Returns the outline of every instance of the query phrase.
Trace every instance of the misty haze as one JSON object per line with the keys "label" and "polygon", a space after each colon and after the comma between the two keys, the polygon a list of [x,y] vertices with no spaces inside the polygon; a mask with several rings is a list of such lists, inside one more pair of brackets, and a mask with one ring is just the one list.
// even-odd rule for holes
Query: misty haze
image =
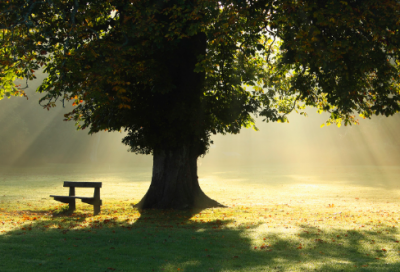
{"label": "misty haze", "polygon": [[[320,127],[327,118],[326,114],[317,114],[313,108],[308,108],[308,118],[295,113],[289,114],[289,124],[266,123],[257,117],[258,132],[248,129],[242,129],[239,135],[221,135],[213,136],[213,141],[208,154],[199,159],[199,177],[204,178],[211,175],[224,179],[233,176],[242,181],[272,184],[285,182],[347,182],[370,186],[397,187],[400,161],[399,117],[388,118],[379,116],[371,120],[360,118],[360,125],[336,127],[335,125]],[[137,155],[128,151],[127,147],[120,142],[125,132],[100,132],[89,136],[86,130],[77,131],[73,122],[63,122],[63,114],[71,110],[71,105],[58,102],[56,107],[47,111],[37,104],[42,95],[34,92],[44,76],[39,75],[37,80],[30,82],[27,92],[29,99],[16,97],[0,101],[0,121],[1,127],[0,160],[2,164],[2,172],[16,174],[21,171],[28,172],[36,167],[63,169],[67,172],[72,169],[81,173],[110,173],[121,177],[129,171],[133,175],[138,171],[145,173],[148,182],[151,178],[152,159],[150,155]]]}

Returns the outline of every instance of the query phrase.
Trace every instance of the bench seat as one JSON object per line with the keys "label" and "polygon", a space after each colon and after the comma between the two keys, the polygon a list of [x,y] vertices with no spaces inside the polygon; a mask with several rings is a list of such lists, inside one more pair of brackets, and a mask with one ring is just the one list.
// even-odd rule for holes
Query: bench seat
{"label": "bench seat", "polygon": [[[49,196],[54,198],[54,200],[65,203],[70,203],[70,201],[68,200],[75,199],[81,199],[82,202],[89,204],[95,204],[96,200],[96,198],[92,197],[74,196],[63,196],[55,195],[51,195]],[[102,200],[99,200],[99,204],[102,205]]]}

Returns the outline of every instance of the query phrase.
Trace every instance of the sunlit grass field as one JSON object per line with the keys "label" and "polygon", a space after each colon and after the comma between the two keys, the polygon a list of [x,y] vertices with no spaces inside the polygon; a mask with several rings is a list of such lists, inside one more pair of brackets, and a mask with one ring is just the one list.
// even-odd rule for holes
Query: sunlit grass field
{"label": "sunlit grass field", "polygon": [[[151,172],[151,167],[94,170],[79,166],[50,165],[40,168],[2,169],[0,178],[0,271],[346,271],[400,271],[400,234],[399,230],[400,212],[400,168],[363,166],[351,167],[316,167],[262,166],[242,168],[236,166],[200,167],[200,182],[203,189],[209,196],[229,207],[196,211],[148,211],[141,213],[130,205],[138,202],[148,189]],[[93,217],[93,206],[77,201],[77,211],[72,214],[62,213],[66,206],[51,199],[49,194],[68,195],[68,188],[61,187],[65,180],[74,181],[103,181],[101,192],[103,203],[101,214]],[[94,190],[77,188],[77,195],[92,195]]]}

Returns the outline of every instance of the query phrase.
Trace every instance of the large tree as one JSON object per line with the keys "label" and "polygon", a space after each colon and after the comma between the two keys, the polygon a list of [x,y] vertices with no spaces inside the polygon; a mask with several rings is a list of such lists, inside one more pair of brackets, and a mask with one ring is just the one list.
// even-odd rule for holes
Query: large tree
{"label": "large tree", "polygon": [[43,66],[47,76],[37,91],[45,94],[40,102],[44,108],[51,109],[59,99],[63,102],[73,100],[74,110],[65,115],[66,120],[75,120],[78,127],[93,133],[103,130],[113,131],[126,130],[128,135],[122,140],[133,152],[153,155],[153,174],[150,188],[138,205],[141,208],[203,208],[221,205],[205,195],[200,188],[197,175],[197,158],[207,153],[211,134],[239,133],[242,127],[257,129],[252,116],[260,115],[268,122],[288,122],[287,114],[295,110],[303,114],[306,106],[313,106],[330,113],[328,124],[357,124],[356,114],[369,118],[373,115],[393,115],[399,110],[400,4],[397,0],[183,0],[9,0],[0,2],[0,46],[1,95],[23,95],[21,88],[12,83],[16,77],[33,78],[36,70]]}

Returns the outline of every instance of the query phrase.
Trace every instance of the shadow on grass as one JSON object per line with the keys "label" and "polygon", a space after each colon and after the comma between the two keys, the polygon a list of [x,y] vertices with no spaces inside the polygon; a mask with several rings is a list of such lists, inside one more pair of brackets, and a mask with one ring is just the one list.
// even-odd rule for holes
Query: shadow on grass
{"label": "shadow on grass", "polygon": [[94,217],[77,213],[67,216],[49,217],[41,221],[35,220],[23,223],[19,227],[0,236],[0,255],[3,259],[0,263],[0,271],[222,271],[400,271],[400,264],[396,262],[386,264],[383,260],[387,254],[398,254],[395,250],[400,250],[393,240],[393,248],[384,251],[372,241],[379,239],[390,242],[397,229],[388,228],[386,232],[333,230],[327,233],[308,225],[302,226],[291,235],[285,235],[283,231],[265,228],[260,224],[234,226],[234,220],[222,220],[212,219],[212,210],[185,212],[151,210],[140,213],[133,208],[126,219],[110,216],[106,218],[102,216]]}

